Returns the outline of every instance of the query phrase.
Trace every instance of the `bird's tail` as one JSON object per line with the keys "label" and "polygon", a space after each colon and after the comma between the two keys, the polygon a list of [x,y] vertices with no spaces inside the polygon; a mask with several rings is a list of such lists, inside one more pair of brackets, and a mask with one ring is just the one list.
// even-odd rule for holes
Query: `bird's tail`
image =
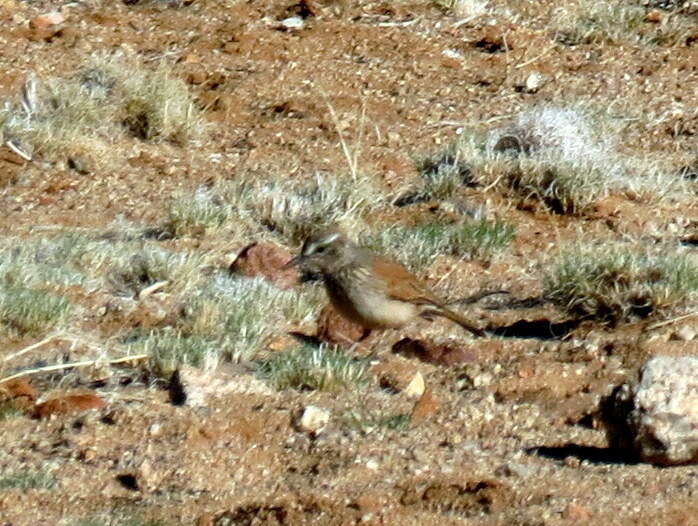
{"label": "bird's tail", "polygon": [[460,314],[453,311],[445,307],[440,307],[437,311],[437,308],[430,312],[448,319],[456,323],[476,336],[481,337],[486,336],[486,332],[474,326],[464,317]]}

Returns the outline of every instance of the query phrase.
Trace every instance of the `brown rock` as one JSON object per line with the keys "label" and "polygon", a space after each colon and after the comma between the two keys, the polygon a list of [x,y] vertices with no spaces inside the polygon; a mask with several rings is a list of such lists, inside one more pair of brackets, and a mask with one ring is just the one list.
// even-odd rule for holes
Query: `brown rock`
{"label": "brown rock", "polygon": [[454,341],[436,342],[428,340],[416,340],[409,338],[405,338],[395,343],[392,349],[394,352],[407,357],[415,357],[424,362],[439,365],[450,367],[456,366],[463,363],[473,362],[477,360],[477,354],[464,348],[462,344]]}
{"label": "brown rock", "polygon": [[577,522],[588,523],[592,516],[592,513],[586,508],[571,501],[563,512],[563,518],[564,518],[573,522]]}
{"label": "brown rock", "polygon": [[38,393],[31,385],[29,381],[25,378],[20,378],[13,380],[6,383],[1,386],[3,393],[11,400],[18,398],[24,398],[31,401],[36,400]]}
{"label": "brown rock", "polygon": [[28,38],[35,41],[44,40],[50,40],[55,36],[59,36],[62,31],[63,31],[65,19],[59,12],[52,12],[46,14],[40,15],[30,20],[29,25]]}
{"label": "brown rock", "polygon": [[187,67],[186,79],[189,84],[195,85],[199,85],[204,83],[207,79],[207,75],[205,70],[202,65],[196,64],[192,64],[188,69]]}
{"label": "brown rock", "polygon": [[59,25],[65,22],[65,19],[61,13],[57,12],[52,12],[40,15],[30,20],[29,24],[32,29],[37,29],[41,30],[49,28],[53,26]]}
{"label": "brown rock", "polygon": [[290,253],[280,246],[268,243],[254,243],[249,245],[242,250],[230,266],[230,272],[251,277],[262,276],[281,288],[288,289],[297,284],[299,279],[299,274],[296,268],[284,268],[291,259]]}
{"label": "brown rock", "polygon": [[382,388],[400,392],[404,390],[411,382],[418,370],[413,363],[398,357],[389,356],[379,362],[371,368],[371,373],[376,376]]}
{"label": "brown rock", "polygon": [[415,404],[410,417],[410,423],[414,426],[421,424],[438,412],[440,404],[438,399],[428,388]]}
{"label": "brown rock", "polygon": [[317,338],[328,343],[338,345],[350,345],[359,341],[362,337],[364,333],[363,327],[349,320],[337,312],[335,308],[329,304],[322,309],[319,315],[317,325]]}
{"label": "brown rock", "polygon": [[655,9],[648,12],[645,17],[645,21],[656,24],[661,23],[662,19],[662,14],[660,11]]}
{"label": "brown rock", "polygon": [[79,395],[68,395],[52,399],[35,406],[34,415],[38,418],[47,418],[53,415],[78,413],[94,409],[100,409],[106,406],[105,400],[93,394],[81,394]]}

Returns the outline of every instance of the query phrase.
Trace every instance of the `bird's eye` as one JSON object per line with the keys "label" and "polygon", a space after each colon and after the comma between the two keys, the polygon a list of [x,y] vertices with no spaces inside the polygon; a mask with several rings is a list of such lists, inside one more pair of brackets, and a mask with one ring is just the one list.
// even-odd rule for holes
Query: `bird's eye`
{"label": "bird's eye", "polygon": [[325,246],[321,246],[316,249],[316,253],[320,254],[324,252],[325,250]]}

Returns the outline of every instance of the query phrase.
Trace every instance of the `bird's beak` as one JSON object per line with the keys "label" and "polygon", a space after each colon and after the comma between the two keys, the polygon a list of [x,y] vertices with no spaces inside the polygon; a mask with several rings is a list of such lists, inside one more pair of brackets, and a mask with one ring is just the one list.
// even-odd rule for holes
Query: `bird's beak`
{"label": "bird's beak", "polygon": [[286,263],[283,267],[285,269],[295,266],[297,266],[300,262],[302,258],[300,255],[293,258]]}

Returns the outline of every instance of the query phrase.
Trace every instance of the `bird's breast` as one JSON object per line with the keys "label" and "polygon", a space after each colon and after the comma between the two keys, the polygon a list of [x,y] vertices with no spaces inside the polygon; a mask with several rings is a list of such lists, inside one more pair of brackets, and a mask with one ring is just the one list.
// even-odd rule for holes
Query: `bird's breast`
{"label": "bird's breast", "polygon": [[329,298],[335,308],[345,317],[369,329],[388,328],[397,328],[402,326],[418,314],[418,307],[411,303],[392,299],[386,295],[384,284],[372,277],[370,273],[364,269],[355,269],[325,277],[325,283]]}

